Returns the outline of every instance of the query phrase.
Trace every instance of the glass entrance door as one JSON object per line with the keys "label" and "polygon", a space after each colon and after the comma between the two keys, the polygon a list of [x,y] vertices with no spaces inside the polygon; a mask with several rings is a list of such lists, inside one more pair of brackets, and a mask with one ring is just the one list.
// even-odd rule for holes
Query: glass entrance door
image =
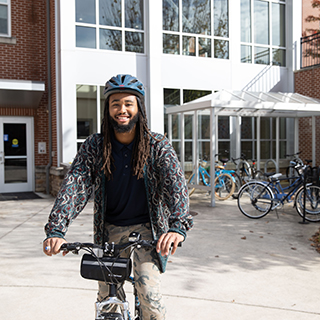
{"label": "glass entrance door", "polygon": [[0,193],[11,192],[22,192],[33,191],[33,139],[32,130],[33,118],[16,117],[12,118],[10,117],[4,117],[0,119]]}

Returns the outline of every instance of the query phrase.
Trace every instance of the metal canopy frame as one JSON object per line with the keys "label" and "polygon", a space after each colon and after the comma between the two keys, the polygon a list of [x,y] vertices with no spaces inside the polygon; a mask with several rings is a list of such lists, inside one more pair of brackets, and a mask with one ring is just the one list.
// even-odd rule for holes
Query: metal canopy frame
{"label": "metal canopy frame", "polygon": [[[168,115],[169,129],[168,136],[170,141],[172,141],[171,118],[173,114],[180,114],[181,160],[182,169],[184,166],[184,114],[194,114],[193,131],[193,162],[197,169],[199,164],[197,136],[198,112],[206,109],[210,110],[210,176],[215,177],[215,170],[216,136],[217,116],[224,116],[245,117],[280,117],[295,118],[295,130],[294,134],[295,148],[295,152],[298,151],[298,119],[302,117],[312,117],[312,144],[315,148],[316,143],[315,124],[314,116],[320,116],[320,100],[312,98],[296,93],[266,92],[236,91],[221,90],[185,104],[178,106],[168,107],[165,111]],[[215,201],[214,184],[211,182],[211,206],[215,207]],[[208,187],[199,185],[198,176],[196,184],[191,186],[201,189],[208,189]],[[258,167],[260,167],[260,150],[257,150],[258,157],[257,158]],[[240,151],[240,135],[237,147]],[[279,162],[278,149],[277,150],[277,162]],[[237,130],[239,130],[240,123],[238,123]],[[277,129],[279,122],[277,119]],[[315,152],[313,157],[315,161]],[[257,131],[259,136],[259,129]]]}

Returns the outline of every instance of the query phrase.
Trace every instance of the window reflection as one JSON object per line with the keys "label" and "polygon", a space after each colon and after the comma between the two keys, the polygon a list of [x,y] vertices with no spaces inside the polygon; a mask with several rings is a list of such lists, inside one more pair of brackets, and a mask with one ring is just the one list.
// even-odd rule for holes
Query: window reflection
{"label": "window reflection", "polygon": [[265,1],[255,0],[254,3],[254,25],[255,43],[264,44],[269,44],[269,3]]}
{"label": "window reflection", "polygon": [[162,11],[163,15],[163,30],[175,31],[179,31],[179,0],[163,0],[163,7]]}
{"label": "window reflection", "polygon": [[241,0],[241,41],[244,42],[251,42],[251,0]]}
{"label": "window reflection", "polygon": [[270,59],[269,48],[267,47],[255,47],[254,50],[255,51],[254,56],[254,62],[257,64],[268,64],[270,63]]}
{"label": "window reflection", "polygon": [[273,55],[272,60],[272,64],[275,65],[282,66],[286,66],[286,51],[282,49],[273,49],[272,53]]}
{"label": "window reflection", "polygon": [[163,53],[172,54],[179,54],[179,35],[165,34],[163,34]]}
{"label": "window reflection", "polygon": [[121,51],[122,47],[122,32],[118,30],[117,30],[100,29],[100,49],[104,49],[111,50]]}
{"label": "window reflection", "polygon": [[144,14],[143,7],[143,0],[125,0],[125,27],[128,28],[143,30],[143,18]]}
{"label": "window reflection", "polygon": [[0,34],[8,34],[8,6],[6,5],[0,5]]}
{"label": "window reflection", "polygon": [[211,39],[205,38],[199,38],[199,57],[211,57]]}
{"label": "window reflection", "polygon": [[126,30],[125,35],[125,50],[129,52],[143,53],[144,51],[144,35],[143,33],[133,32],[127,32]]}
{"label": "window reflection", "polygon": [[219,40],[215,39],[214,42],[214,57],[216,58],[225,59],[229,59],[229,41],[223,40]]}
{"label": "window reflection", "polygon": [[77,85],[77,139],[83,139],[87,138],[91,134],[97,132],[97,86],[81,85]]}
{"label": "window reflection", "polygon": [[273,3],[272,6],[272,44],[275,45],[284,47],[285,45],[285,6],[286,5]]}
{"label": "window reflection", "polygon": [[95,0],[76,0],[76,22],[86,23],[90,23],[94,24],[96,23],[95,12]]}
{"label": "window reflection", "polygon": [[244,63],[251,63],[252,61],[252,48],[251,46],[241,45],[241,62]]}
{"label": "window reflection", "polygon": [[215,36],[228,37],[229,33],[229,29],[228,22],[229,21],[228,16],[228,0],[214,0],[214,34]]}
{"label": "window reflection", "polygon": [[195,37],[187,36],[183,36],[183,50],[182,54],[185,55],[191,56],[195,56]]}
{"label": "window reflection", "polygon": [[94,28],[77,26],[76,29],[76,45],[77,47],[92,48],[96,48],[96,29]]}
{"label": "window reflection", "polygon": [[211,35],[211,0],[182,0],[183,11],[182,22],[182,30],[183,32],[199,34]]}
{"label": "window reflection", "polygon": [[110,26],[121,27],[121,0],[111,0],[107,1],[103,0],[99,0],[99,21],[100,25],[105,25]]}

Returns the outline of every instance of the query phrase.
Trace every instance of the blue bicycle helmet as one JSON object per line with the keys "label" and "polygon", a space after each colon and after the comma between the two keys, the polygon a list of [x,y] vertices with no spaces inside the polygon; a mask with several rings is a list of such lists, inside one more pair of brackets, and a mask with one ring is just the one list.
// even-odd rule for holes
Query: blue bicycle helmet
{"label": "blue bicycle helmet", "polygon": [[109,80],[106,82],[104,92],[104,96],[106,99],[112,94],[117,93],[128,92],[133,94],[136,95],[143,100],[145,95],[145,92],[143,84],[135,77],[127,74],[120,74],[116,76],[114,76]]}

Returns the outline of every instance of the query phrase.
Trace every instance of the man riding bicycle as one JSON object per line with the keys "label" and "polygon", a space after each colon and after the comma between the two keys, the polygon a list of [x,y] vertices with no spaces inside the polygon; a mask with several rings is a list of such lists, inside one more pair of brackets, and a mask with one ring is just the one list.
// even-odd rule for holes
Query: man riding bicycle
{"label": "man riding bicycle", "polygon": [[[144,85],[136,78],[129,75],[118,75],[107,81],[104,92],[105,100],[104,118],[102,122],[102,133],[89,136],[81,146],[65,178],[57,197],[45,228],[47,237],[43,244],[43,251],[49,256],[59,253],[61,244],[65,242],[64,237],[70,224],[84,208],[90,198],[94,193],[94,242],[101,245],[105,242],[124,242],[132,231],[138,232],[146,239],[158,240],[156,251],[137,250],[134,266],[134,275],[137,280],[136,286],[141,304],[142,319],[165,319],[165,311],[160,292],[160,274],[165,272],[168,255],[173,244],[172,255],[176,251],[178,243],[185,240],[187,231],[193,226],[193,220],[189,212],[188,190],[185,179],[174,149],[165,137],[149,130],[147,124]],[[103,300],[109,293],[103,282],[99,282],[98,301]]]}

